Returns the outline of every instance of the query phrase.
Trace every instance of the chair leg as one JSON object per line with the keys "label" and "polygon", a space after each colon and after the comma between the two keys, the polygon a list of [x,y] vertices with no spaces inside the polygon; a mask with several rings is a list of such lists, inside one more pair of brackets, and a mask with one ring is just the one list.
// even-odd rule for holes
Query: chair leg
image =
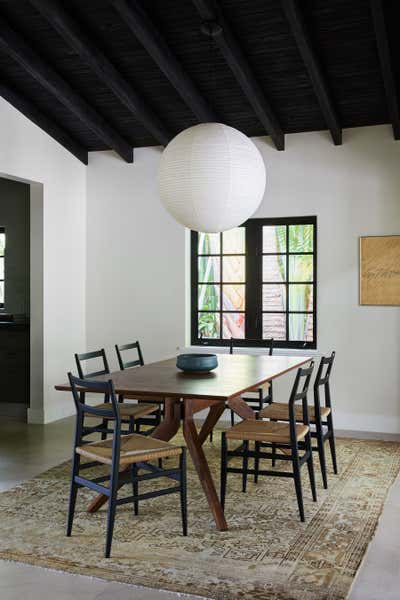
{"label": "chair leg", "polygon": [[305,521],[303,501],[301,479],[300,466],[297,447],[292,449],[293,469],[295,486],[300,518],[303,523]]}
{"label": "chair leg", "polygon": [[[132,487],[134,496],[138,496],[139,490],[138,482],[134,480],[138,476],[138,471],[136,463],[132,463],[131,467]],[[138,500],[134,500],[134,513],[136,517],[139,513],[139,502]]]}
{"label": "chair leg", "polygon": [[338,474],[337,464],[336,457],[336,451],[335,447],[334,432],[332,416],[330,413],[327,417],[328,430],[329,434],[329,442],[330,448],[333,467],[334,473]]}
{"label": "chair leg", "polygon": [[221,437],[221,463],[220,486],[220,499],[221,505],[224,511],[225,503],[226,490],[227,474],[227,445],[225,432],[222,432]]}
{"label": "chair leg", "polygon": [[[108,425],[107,421],[108,420],[104,419],[102,421],[102,427],[103,429],[107,429]],[[105,440],[107,437],[107,431],[103,431],[101,434],[101,440]]]}
{"label": "chair leg", "polygon": [[182,528],[183,536],[187,536],[187,497],[186,466],[186,449],[182,447],[182,453],[180,457],[180,473],[181,479],[180,492],[181,508],[182,524]]}
{"label": "chair leg", "polygon": [[271,444],[272,448],[272,454],[275,456],[272,459],[272,467],[275,467],[276,461],[275,457],[276,449],[276,444],[274,443]]}
{"label": "chair leg", "polygon": [[210,442],[213,442],[213,430],[212,430],[209,435],[209,438]]}
{"label": "chair leg", "polygon": [[107,525],[106,539],[105,554],[105,559],[110,557],[114,526],[115,517],[116,509],[116,504],[118,489],[118,464],[112,465],[112,472],[110,480],[110,493],[108,506]]}
{"label": "chair leg", "polygon": [[75,476],[79,474],[80,456],[74,453],[73,461],[71,482],[70,487],[69,506],[68,511],[67,526],[67,530],[66,534],[69,538],[71,536],[73,521],[74,517],[78,486],[75,482]]}
{"label": "chair leg", "polygon": [[308,470],[311,489],[312,493],[313,501],[316,502],[317,498],[315,480],[312,450],[311,437],[309,432],[306,437],[305,442],[306,451],[309,455],[307,462],[307,466]]}
{"label": "chair leg", "polygon": [[243,470],[242,477],[242,492],[244,493],[246,492],[247,482],[248,460],[249,442],[244,440],[243,445],[243,451],[244,453],[242,465]]}
{"label": "chair leg", "polygon": [[135,429],[135,421],[134,417],[130,417],[129,420],[129,434],[130,434],[134,433]]}
{"label": "chair leg", "polygon": [[258,455],[260,451],[260,442],[255,442],[255,450],[256,456],[254,462],[254,467],[255,471],[254,478],[254,483],[257,484],[258,482],[259,461],[260,460]]}
{"label": "chair leg", "polygon": [[327,479],[326,464],[324,443],[322,423],[320,422],[316,422],[316,436],[318,448],[318,452],[321,471],[323,481],[323,485],[324,489],[328,489]]}
{"label": "chair leg", "polygon": [[229,411],[231,412],[231,426],[233,427],[235,423],[235,419],[234,418],[235,414],[233,410]]}

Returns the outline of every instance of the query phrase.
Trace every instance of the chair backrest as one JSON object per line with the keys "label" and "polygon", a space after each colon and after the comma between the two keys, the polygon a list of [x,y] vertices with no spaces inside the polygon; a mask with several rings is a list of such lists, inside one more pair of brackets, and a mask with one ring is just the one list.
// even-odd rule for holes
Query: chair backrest
{"label": "chair backrest", "polygon": [[233,354],[234,347],[247,347],[249,343],[253,342],[257,342],[259,346],[267,348],[270,356],[274,353],[273,352],[274,339],[270,338],[262,340],[258,340],[246,338],[247,339],[235,338],[230,337],[230,354]]}
{"label": "chair backrest", "polygon": [[[75,354],[75,359],[79,376],[81,379],[94,377],[100,375],[109,374],[110,371],[105,351],[106,350],[103,349],[79,354]],[[99,370],[91,372],[83,372],[82,362],[97,358],[101,358],[103,364],[103,368]]]}
{"label": "chair backrest", "polygon": [[[73,376],[69,371],[68,375],[77,414],[76,428],[75,445],[81,445],[84,432],[83,422],[85,414],[91,414],[103,418],[114,419],[115,423],[114,428],[114,437],[120,437],[120,428],[121,424],[117,398],[116,398],[114,386],[112,380],[102,382]],[[85,403],[86,392],[96,392],[103,393],[109,400],[107,407],[99,407],[91,406]]]}
{"label": "chair backrest", "polygon": [[318,369],[315,379],[314,384],[314,392],[315,402],[319,405],[320,400],[319,393],[320,386],[324,386],[325,398],[325,404],[327,407],[331,407],[330,389],[329,381],[330,383],[330,377],[335,357],[335,351],[333,351],[329,357],[323,356],[321,358]]}
{"label": "chair backrest", "polygon": [[293,386],[289,399],[289,419],[291,434],[295,440],[296,434],[296,422],[295,409],[294,407],[295,403],[301,401],[303,410],[303,425],[309,425],[307,397],[310,381],[314,366],[314,361],[311,361],[309,366],[305,368],[301,367],[298,369]]}
{"label": "chair backrest", "polygon": [[[119,366],[121,370],[132,367],[143,366],[144,362],[142,353],[139,341],[134,342],[122,345],[115,345]],[[133,360],[124,360],[122,355],[123,351],[136,350],[137,358]]]}

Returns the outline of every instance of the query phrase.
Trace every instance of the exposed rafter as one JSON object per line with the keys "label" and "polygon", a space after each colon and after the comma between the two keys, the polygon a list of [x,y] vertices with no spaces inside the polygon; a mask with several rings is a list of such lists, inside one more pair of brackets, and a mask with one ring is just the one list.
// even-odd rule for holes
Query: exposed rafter
{"label": "exposed rafter", "polygon": [[41,57],[28,46],[22,37],[11,28],[4,18],[0,17],[0,46],[6,52],[46,89],[50,92],[65,106],[72,112],[104,142],[128,162],[133,162],[133,149],[119,134],[116,130],[109,125],[104,118],[100,115],[81,97],[73,89],[53,68],[43,61]]}
{"label": "exposed rafter", "polygon": [[61,3],[56,0],[29,0],[36,7],[66,41],[79,55],[104,84],[108,87],[160,144],[166,145],[172,136],[163,124],[133,88],[121,75],[103,52],[89,38],[74,18],[70,16]]}
{"label": "exposed rafter", "polygon": [[371,10],[375,32],[378,52],[381,67],[381,71],[385,90],[389,113],[395,140],[400,139],[400,120],[399,101],[396,84],[395,82],[387,32],[383,10],[383,4],[381,0],[370,0]]}
{"label": "exposed rafter", "polygon": [[113,5],[126,24],[140,42],[162,71],[187,105],[201,122],[210,122],[218,120],[215,114],[170,49],[162,36],[151,21],[137,0],[130,1],[124,0],[112,0]]}
{"label": "exposed rafter", "polygon": [[342,129],[337,115],[334,106],[329,89],[320,64],[316,54],[314,51],[301,14],[298,4],[298,0],[282,0],[282,5],[298,48],[311,80],[312,85],[326,123],[330,131],[334,144],[338,145],[342,144]]}
{"label": "exposed rafter", "polygon": [[63,129],[42,112],[29,100],[4,82],[0,81],[0,95],[15,108],[59,143],[77,158],[85,164],[88,165],[88,151],[84,148]]}
{"label": "exposed rafter", "polygon": [[264,93],[259,84],[248,61],[243,53],[237,40],[229,24],[224,17],[221,11],[217,9],[213,3],[209,0],[192,0],[203,22],[208,22],[209,26],[204,29],[212,36],[252,107],[255,113],[267,132],[271,137],[277,149],[284,150],[284,134],[274,113],[266,98]]}

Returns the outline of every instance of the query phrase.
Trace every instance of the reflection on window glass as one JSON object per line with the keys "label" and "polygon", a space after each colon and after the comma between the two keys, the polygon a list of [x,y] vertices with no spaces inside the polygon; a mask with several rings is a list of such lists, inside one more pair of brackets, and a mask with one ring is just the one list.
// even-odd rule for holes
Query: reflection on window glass
{"label": "reflection on window glass", "polygon": [[263,339],[274,338],[274,340],[286,340],[286,314],[263,313]]}
{"label": "reflection on window glass", "polygon": [[222,233],[223,247],[223,254],[245,254],[245,230],[242,226],[231,230],[226,231]]}
{"label": "reflection on window glass", "polygon": [[313,281],[313,255],[295,255],[293,256],[289,256],[289,281],[302,282]]}
{"label": "reflection on window glass", "polygon": [[286,285],[282,284],[263,284],[263,310],[270,311],[286,311]]}
{"label": "reflection on window glass", "polygon": [[4,292],[5,286],[4,282],[5,260],[5,246],[6,240],[4,230],[0,230],[0,305],[3,306],[4,304]]}
{"label": "reflection on window glass", "polygon": [[220,254],[220,234],[218,233],[213,234],[209,233],[198,233],[198,254]]}
{"label": "reflection on window glass", "polygon": [[209,284],[207,285],[198,285],[198,309],[208,311],[215,311],[220,309],[220,285]]}
{"label": "reflection on window glass", "polygon": [[289,314],[289,341],[312,341],[313,337],[313,314]]}
{"label": "reflection on window glass", "polygon": [[220,257],[199,257],[198,262],[198,281],[201,283],[216,282],[220,282]]}
{"label": "reflection on window glass", "polygon": [[300,253],[305,252],[313,252],[313,226],[310,224],[297,224],[295,225],[289,225],[289,252],[296,252]]}
{"label": "reflection on window glass", "polygon": [[220,338],[220,313],[198,313],[198,327],[199,337],[204,339],[211,338]]}
{"label": "reflection on window glass", "polygon": [[286,252],[286,225],[280,225],[276,226],[263,226],[263,253],[277,253]]}
{"label": "reflection on window glass", "polygon": [[238,338],[245,338],[245,317],[244,313],[223,313],[223,339]]}
{"label": "reflection on window glass", "polygon": [[293,284],[289,286],[289,311],[313,311],[313,284]]}
{"label": "reflection on window glass", "polygon": [[223,309],[231,311],[237,310],[241,311],[245,309],[245,285],[232,285],[223,285],[222,291],[223,301]]}
{"label": "reflection on window glass", "polygon": [[245,282],[245,257],[241,256],[223,256],[223,282]]}
{"label": "reflection on window glass", "polygon": [[282,282],[286,280],[286,257],[283,255],[270,255],[266,256],[263,256],[263,282]]}

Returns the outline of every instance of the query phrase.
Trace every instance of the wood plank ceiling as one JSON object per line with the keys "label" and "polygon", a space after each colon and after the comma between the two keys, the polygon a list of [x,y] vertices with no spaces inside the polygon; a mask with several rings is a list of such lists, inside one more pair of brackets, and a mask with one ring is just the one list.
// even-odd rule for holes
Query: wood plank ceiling
{"label": "wood plank ceiling", "polygon": [[399,49],[400,41],[396,31],[400,12],[399,0],[199,0],[0,0],[0,94],[86,164],[89,151],[113,149],[127,162],[133,161],[133,147],[164,145],[183,129],[200,122],[219,121],[235,127],[250,136],[269,135],[276,150],[284,150],[284,133],[329,130],[333,144],[342,144],[342,128],[391,123],[395,140],[400,137],[399,85],[400,77]]}

